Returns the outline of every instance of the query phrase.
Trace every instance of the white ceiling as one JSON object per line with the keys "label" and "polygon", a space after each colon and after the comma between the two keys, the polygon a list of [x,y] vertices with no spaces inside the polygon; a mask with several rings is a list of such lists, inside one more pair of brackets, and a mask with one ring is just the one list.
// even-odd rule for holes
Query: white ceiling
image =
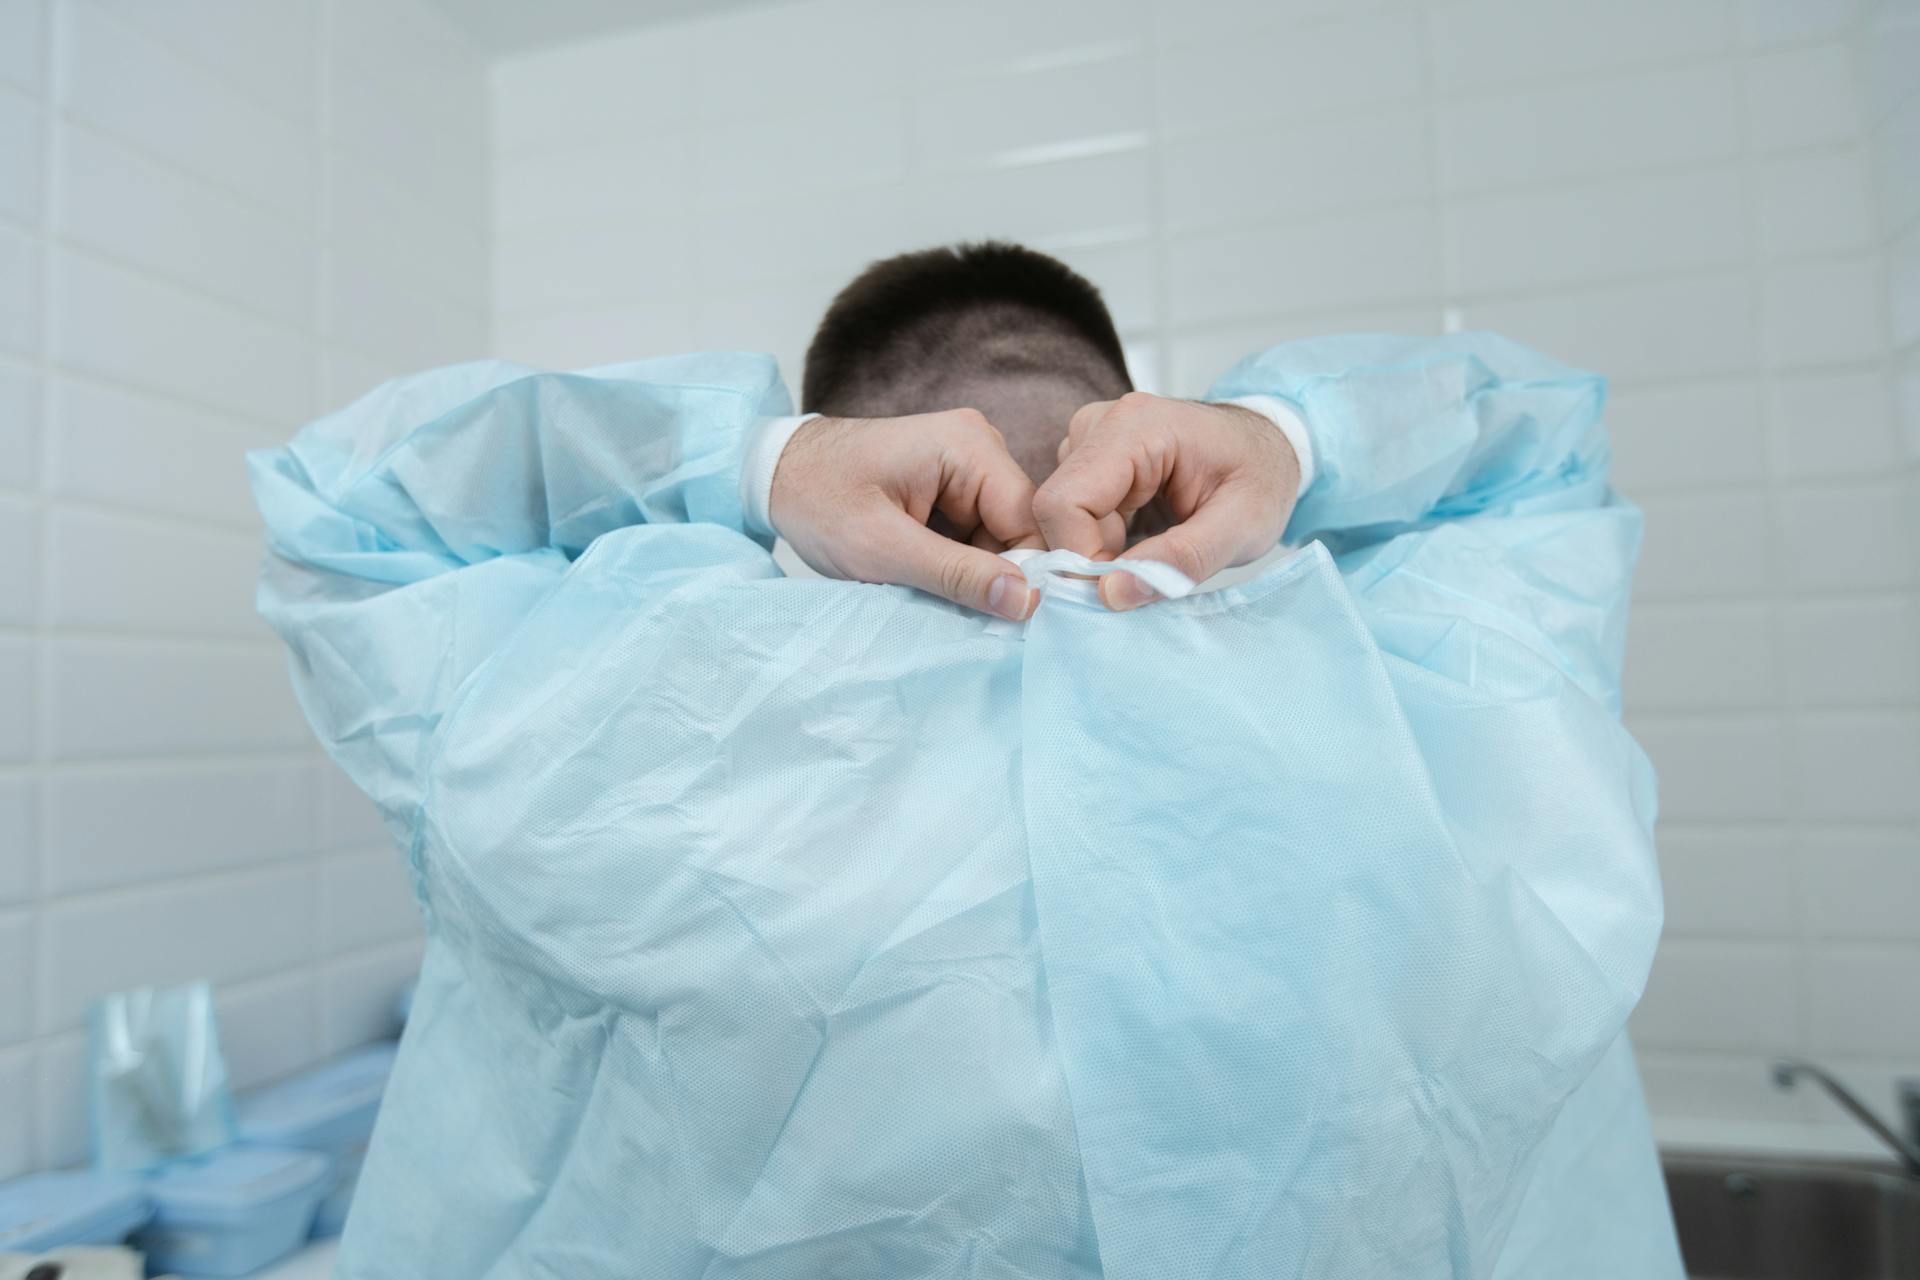
{"label": "white ceiling", "polygon": [[438,7],[483,48],[495,54],[508,54],[587,38],[639,26],[685,19],[708,13],[774,3],[779,0],[537,0],[438,0]]}

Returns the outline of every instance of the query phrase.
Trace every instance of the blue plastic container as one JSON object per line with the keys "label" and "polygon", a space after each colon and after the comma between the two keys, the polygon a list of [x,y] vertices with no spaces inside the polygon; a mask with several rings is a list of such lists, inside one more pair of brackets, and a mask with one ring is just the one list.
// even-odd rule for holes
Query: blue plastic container
{"label": "blue plastic container", "polygon": [[331,1178],[330,1161],[318,1153],[239,1145],[163,1168],[147,1178],[147,1190],[154,1206],[154,1218],[136,1240],[146,1253],[150,1270],[194,1277],[237,1277],[259,1269],[302,1247]]}
{"label": "blue plastic container", "polygon": [[0,1185],[0,1252],[34,1253],[65,1245],[116,1245],[150,1218],[151,1204],[139,1180],[130,1177],[86,1172],[59,1172],[33,1175]]}
{"label": "blue plastic container", "polygon": [[281,1084],[239,1100],[239,1131],[246,1142],[321,1152],[333,1161],[333,1181],[316,1217],[313,1230],[314,1237],[336,1236],[342,1231],[398,1046],[382,1043],[341,1057]]}

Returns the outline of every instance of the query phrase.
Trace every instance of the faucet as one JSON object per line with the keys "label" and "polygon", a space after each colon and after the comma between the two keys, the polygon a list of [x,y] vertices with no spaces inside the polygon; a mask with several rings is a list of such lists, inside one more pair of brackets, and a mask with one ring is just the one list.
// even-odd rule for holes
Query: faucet
{"label": "faucet", "polygon": [[1920,1079],[1900,1080],[1897,1086],[1900,1105],[1907,1136],[1902,1137],[1828,1072],[1813,1063],[1796,1059],[1782,1059],[1772,1065],[1773,1082],[1781,1089],[1792,1089],[1801,1076],[1809,1077],[1822,1088],[1845,1110],[1872,1132],[1891,1151],[1909,1176],[1920,1177]]}

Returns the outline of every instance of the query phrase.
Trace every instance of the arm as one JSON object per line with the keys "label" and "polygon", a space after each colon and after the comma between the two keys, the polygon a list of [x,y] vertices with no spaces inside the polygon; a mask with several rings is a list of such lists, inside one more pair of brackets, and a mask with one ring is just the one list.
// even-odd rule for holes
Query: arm
{"label": "arm", "polygon": [[[788,407],[774,364],[763,356],[703,355],[625,365],[585,374],[548,374],[498,362],[476,363],[395,380],[302,431],[289,446],[249,456],[252,486],[267,527],[268,553],[257,600],[262,614],[290,647],[297,694],[325,747],[379,806],[392,832],[407,846],[416,826],[422,753],[459,687],[494,653],[595,537],[633,524],[700,523],[738,531],[744,524],[739,462],[752,429]],[[760,554],[742,537],[736,555]]]}
{"label": "arm", "polygon": [[[378,805],[397,838],[410,848],[417,825],[424,754],[459,688],[495,653],[597,537],[638,525],[703,526],[704,534],[648,542],[663,569],[755,564],[763,572],[774,525],[827,576],[911,585],[1018,621],[1034,604],[1024,580],[989,549],[1032,541],[1031,486],[986,419],[968,410],[876,421],[783,418],[789,404],[770,358],[725,354],[676,357],[575,374],[541,373],[494,361],[400,378],[302,431],[289,446],[250,456],[253,490],[268,527],[268,553],[257,603],[290,648],[298,697],[325,746]],[[934,533],[926,523],[936,510],[971,544]]]}

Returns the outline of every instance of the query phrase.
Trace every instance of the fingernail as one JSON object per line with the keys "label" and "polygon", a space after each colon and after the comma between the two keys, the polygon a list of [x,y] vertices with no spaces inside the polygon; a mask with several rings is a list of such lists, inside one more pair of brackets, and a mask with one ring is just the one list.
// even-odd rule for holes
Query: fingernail
{"label": "fingernail", "polygon": [[1018,575],[1003,575],[995,580],[989,588],[988,605],[993,612],[1008,620],[1017,622],[1024,621],[1032,610],[1037,594],[1029,587],[1025,578]]}
{"label": "fingernail", "polygon": [[1159,598],[1158,593],[1133,574],[1119,572],[1107,575],[1106,600],[1110,609],[1116,611],[1127,611],[1144,605]]}

